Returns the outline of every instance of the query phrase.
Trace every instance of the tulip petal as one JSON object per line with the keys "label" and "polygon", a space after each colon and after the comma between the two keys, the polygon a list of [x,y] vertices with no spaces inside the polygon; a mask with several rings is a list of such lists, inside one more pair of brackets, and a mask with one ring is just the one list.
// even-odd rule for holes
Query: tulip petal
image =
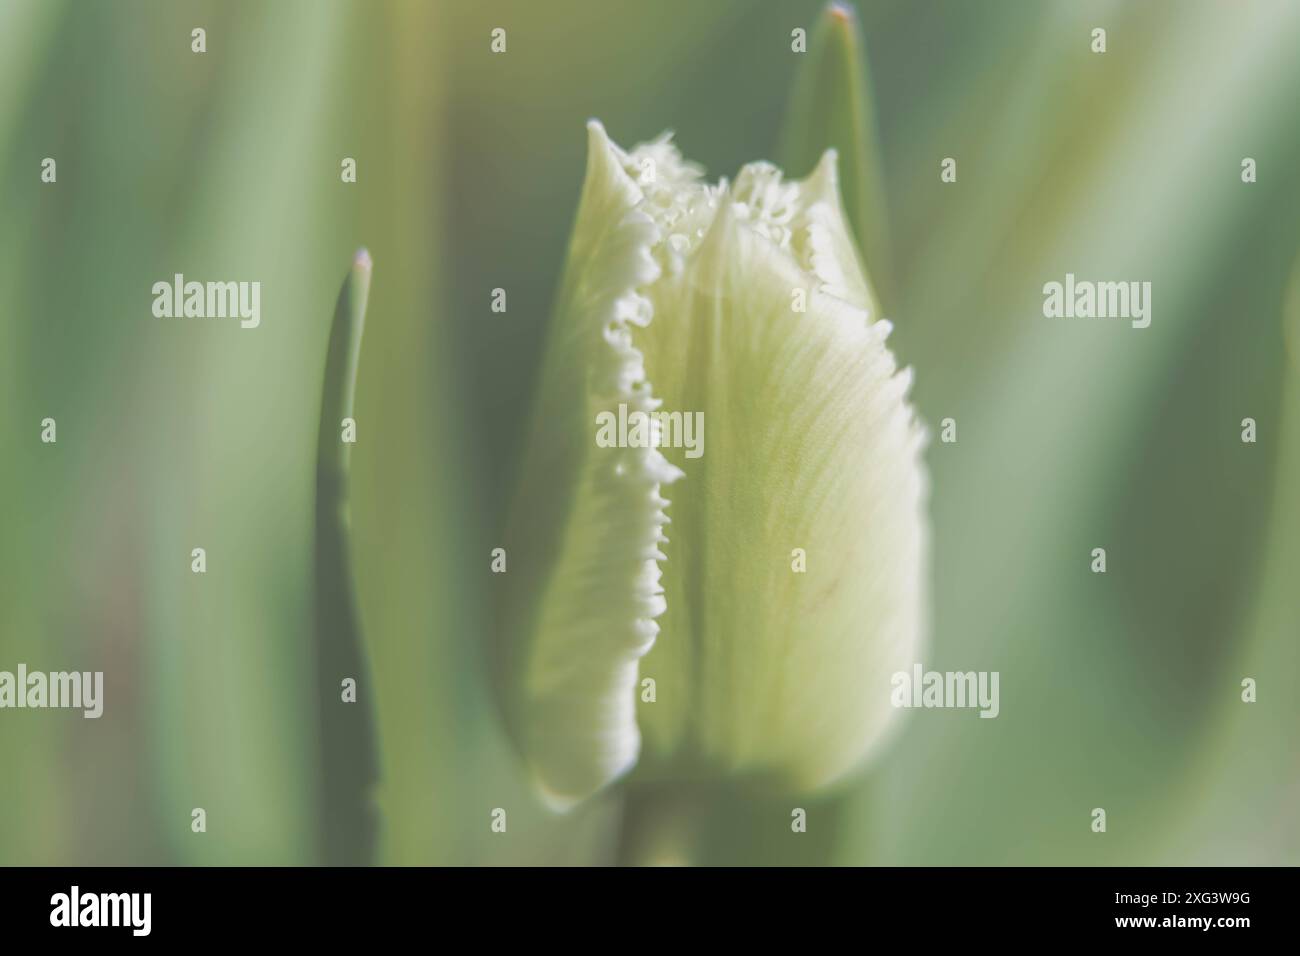
{"label": "tulip petal", "polygon": [[633,704],[638,661],[653,642],[664,603],[657,564],[667,520],[659,487],[679,475],[656,448],[598,449],[594,442],[596,412],[623,404],[646,412],[656,407],[628,328],[645,319],[637,289],[655,280],[660,270],[650,253],[660,234],[651,218],[636,208],[643,196],[599,124],[592,123],[587,177],[543,374],[535,420],[507,539],[509,588],[503,607],[506,673],[502,675],[508,722],[542,789],[557,807],[585,797],[627,770],[637,759],[640,743]]}
{"label": "tulip petal", "polygon": [[[708,437],[704,454],[692,461],[679,449],[664,450],[685,475],[671,490],[674,535],[665,546],[663,633],[642,668],[657,680],[657,703],[641,706],[642,725],[655,752],[690,754],[728,772],[770,776],[799,789],[811,789],[840,777],[861,760],[891,722],[890,677],[916,662],[924,627],[925,477],[920,458],[925,436],[906,400],[911,370],[900,373],[885,343],[890,324],[868,318],[866,287],[851,256],[829,250],[850,245],[837,206],[827,209],[826,185],[816,177],[795,201],[787,249],[772,240],[751,202],[738,202],[751,167],[741,174],[698,251],[680,273],[663,277],[652,288],[655,320],[633,337],[644,353],[646,372],[667,410],[702,411]],[[798,289],[808,290],[805,313],[791,308]],[[807,572],[793,570],[795,548],[806,552]],[[820,254],[835,262],[835,269],[813,262]]]}

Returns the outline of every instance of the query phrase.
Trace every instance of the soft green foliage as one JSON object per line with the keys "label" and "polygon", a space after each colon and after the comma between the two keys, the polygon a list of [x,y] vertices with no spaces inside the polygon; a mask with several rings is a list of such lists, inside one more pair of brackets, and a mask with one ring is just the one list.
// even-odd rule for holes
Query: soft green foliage
{"label": "soft green foliage", "polygon": [[[352,442],[341,440],[345,420],[355,430],[354,400],[372,266],[369,253],[360,249],[341,288],[332,323],[324,375],[317,445],[315,540],[315,633],[320,700],[321,834],[323,861],[334,865],[370,862],[373,854],[376,824],[372,799],[377,773],[369,674],[354,592],[349,491]],[[361,688],[361,697],[344,702],[342,689],[344,679]]]}
{"label": "soft green foliage", "polygon": [[[340,266],[363,239],[379,264],[359,369],[351,494],[353,574],[372,676],[358,701],[375,709],[383,863],[605,863],[617,853],[622,786],[560,817],[540,803],[503,729],[487,682],[489,619],[523,566],[492,576],[488,554],[503,541],[583,180],[582,123],[597,115],[626,143],[650,140],[665,129],[715,177],[765,157],[800,178],[834,145],[851,220],[866,221],[863,259],[896,327],[888,346],[917,376],[912,401],[931,428],[954,416],[961,440],[930,445],[933,623],[927,665],[1003,671],[1001,716],[910,712],[864,777],[807,802],[810,832],[789,833],[787,799],[767,804],[752,785],[709,792],[692,857],[717,862],[1178,863],[1300,862],[1294,819],[1295,635],[1294,395],[1278,319],[1300,236],[1300,126],[1294,122],[1300,7],[1286,0],[1111,4],[1108,54],[1089,52],[1094,5],[1013,0],[858,3],[851,28],[835,28],[822,0],[672,0],[643,4],[369,0],[5,1],[0,10],[0,662],[105,670],[105,716],[0,711],[0,863],[307,863],[320,859],[313,553],[316,442],[322,368]],[[174,274],[262,281],[264,319],[257,330],[152,319],[148,285]],[[1154,281],[1156,315],[1147,331],[1043,319],[1040,289],[1064,275]],[[693,512],[688,476],[668,486],[667,555]],[[889,216],[856,211],[861,169],[885,182]],[[666,776],[631,794],[631,807],[692,801]],[[667,714],[643,720],[642,775],[671,731]],[[657,390],[695,387],[645,354]],[[704,485],[724,438],[708,419]],[[800,134],[787,156],[785,125],[816,121],[828,132]],[[1108,546],[1111,572],[1088,574],[1088,549]],[[1112,832],[1089,833],[1087,811],[1106,805]],[[831,68],[860,77],[855,90],[824,85]],[[509,810],[509,836],[488,830],[492,807]],[[36,440],[46,415],[58,418],[58,444]],[[509,53],[489,53],[489,32],[509,29]],[[494,287],[509,290],[508,314],[487,311]],[[43,157],[58,158],[58,184],[38,180]],[[343,156],[358,159],[358,183],[338,181]],[[1244,416],[1259,420],[1258,444],[1238,440]],[[959,159],[959,182],[939,182],[944,156]],[[208,53],[189,52],[194,26],[208,27]],[[1239,181],[1242,157],[1259,160],[1258,183]],[[1259,678],[1259,702],[1239,702],[1246,675]],[[190,573],[190,549],[207,548],[207,574]],[[208,833],[189,832],[193,807],[208,810]],[[793,28],[809,30],[809,53],[790,51]],[[885,228],[892,266],[870,244]]]}
{"label": "soft green foliage", "polygon": [[838,152],[841,187],[848,218],[876,291],[889,282],[892,266],[888,235],[888,209],[885,197],[870,80],[861,28],[855,10],[845,2],[832,2],[822,12],[808,36],[807,47],[786,109],[778,153],[779,162],[792,176],[810,171],[827,148]]}

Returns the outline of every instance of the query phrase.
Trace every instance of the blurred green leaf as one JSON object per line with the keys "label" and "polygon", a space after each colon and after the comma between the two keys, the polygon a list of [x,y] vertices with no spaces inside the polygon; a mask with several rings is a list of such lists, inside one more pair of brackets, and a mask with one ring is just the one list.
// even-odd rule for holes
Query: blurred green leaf
{"label": "blurred green leaf", "polygon": [[[1268,444],[1277,443],[1278,454],[1268,537],[1253,607],[1241,624],[1247,640],[1226,669],[1214,707],[1216,731],[1205,744],[1200,758],[1187,776],[1189,798],[1180,808],[1169,840],[1175,865],[1289,865],[1300,851],[1300,825],[1294,809],[1300,769],[1295,760],[1294,730],[1300,723],[1300,697],[1289,691],[1289,680],[1300,671],[1300,644],[1295,637],[1295,622],[1300,616],[1300,591],[1294,584],[1300,562],[1300,420],[1300,263],[1298,259],[1289,286],[1282,327],[1287,359],[1280,416],[1260,420],[1259,446],[1251,446],[1252,453],[1265,453]],[[1254,701],[1245,700],[1247,679],[1253,681]]]}
{"label": "blurred green leaf", "polygon": [[778,156],[779,162],[791,177],[808,174],[827,148],[837,150],[843,202],[873,290],[873,318],[880,318],[882,287],[887,288],[891,267],[885,198],[880,173],[881,164],[865,49],[854,9],[835,1],[824,9],[811,33],[784,120]]}
{"label": "blurred green leaf", "polygon": [[326,361],[317,448],[315,536],[315,624],[320,706],[320,827],[322,860],[331,865],[367,863],[373,859],[377,823],[370,793],[378,778],[372,714],[368,694],[342,701],[342,682],[351,679],[355,695],[358,686],[368,687],[352,570],[349,491],[351,440],[345,438],[348,426],[355,430],[353,406],[371,272],[370,254],[360,249],[343,284],[335,310]]}

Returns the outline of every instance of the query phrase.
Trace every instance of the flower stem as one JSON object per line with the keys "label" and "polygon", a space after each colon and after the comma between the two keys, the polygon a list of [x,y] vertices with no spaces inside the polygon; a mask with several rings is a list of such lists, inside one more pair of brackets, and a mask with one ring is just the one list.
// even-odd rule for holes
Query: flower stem
{"label": "flower stem", "polygon": [[621,831],[616,861],[620,866],[687,866],[696,864],[708,802],[704,794],[692,787],[656,784],[629,788],[625,801]]}

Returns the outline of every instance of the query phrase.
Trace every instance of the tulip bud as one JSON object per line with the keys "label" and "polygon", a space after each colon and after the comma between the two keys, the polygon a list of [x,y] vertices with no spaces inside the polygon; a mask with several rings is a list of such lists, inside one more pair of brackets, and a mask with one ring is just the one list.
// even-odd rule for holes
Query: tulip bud
{"label": "tulip bud", "polygon": [[[829,783],[852,769],[881,738],[892,718],[890,677],[916,661],[925,626],[926,478],[921,458],[926,435],[907,400],[911,370],[900,372],[885,342],[891,325],[872,313],[873,299],[842,210],[833,153],[827,153],[809,179],[792,183],[767,162],[744,166],[734,183],[709,184],[665,137],[625,153],[595,121],[589,125],[588,167],[507,535],[510,564],[500,607],[499,684],[511,732],[543,791],[559,806],[588,796],[633,767],[643,747],[661,768],[689,762],[693,771],[759,775],[804,791]],[[653,700],[642,691],[642,677],[654,679]]]}

